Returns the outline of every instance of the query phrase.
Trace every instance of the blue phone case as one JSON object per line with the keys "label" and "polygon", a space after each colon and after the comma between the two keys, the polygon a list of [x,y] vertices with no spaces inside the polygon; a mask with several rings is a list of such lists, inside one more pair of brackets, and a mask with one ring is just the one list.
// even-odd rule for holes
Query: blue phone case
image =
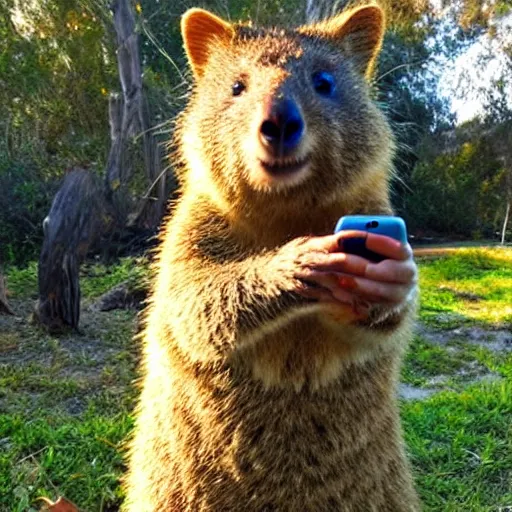
{"label": "blue phone case", "polygon": [[[407,243],[407,232],[405,223],[402,217],[378,215],[373,216],[369,215],[353,215],[340,218],[335,229],[335,233],[344,230],[353,230],[370,232],[391,237],[403,243]],[[359,238],[343,240],[343,251],[349,253],[361,256],[375,262],[382,261],[386,257],[369,250],[365,246],[365,239]]]}

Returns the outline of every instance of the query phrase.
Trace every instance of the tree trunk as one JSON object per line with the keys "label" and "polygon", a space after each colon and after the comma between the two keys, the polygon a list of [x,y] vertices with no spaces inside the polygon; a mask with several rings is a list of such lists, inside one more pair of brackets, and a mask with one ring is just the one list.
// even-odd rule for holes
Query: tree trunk
{"label": "tree trunk", "polygon": [[505,216],[502,229],[501,238],[501,244],[504,245],[505,243],[507,227],[509,219],[511,203],[510,200],[507,203]]}
{"label": "tree trunk", "polygon": [[92,173],[82,169],[76,169],[67,174],[61,187],[54,199],[50,211],[43,224],[44,230],[44,239],[38,269],[39,299],[35,314],[40,323],[53,332],[69,328],[77,329],[79,324],[80,304],[79,265],[90,247],[106,229],[111,217],[105,209],[105,201],[100,186]]}
{"label": "tree trunk", "polygon": [[[135,18],[132,6],[129,0],[114,0],[111,7],[113,13],[118,45],[118,67],[123,97],[115,96],[110,99],[110,119],[112,144],[107,166],[106,179],[107,196],[112,202],[123,220],[127,219],[129,224],[151,229],[158,226],[165,210],[166,196],[166,173],[161,171],[162,157],[157,138],[151,133],[148,106],[143,91],[138,35],[135,31]],[[125,157],[128,141],[140,133],[142,137],[143,159],[149,193],[141,199],[133,214],[129,215],[123,205],[126,205],[122,186],[127,184],[131,176],[132,170]]]}

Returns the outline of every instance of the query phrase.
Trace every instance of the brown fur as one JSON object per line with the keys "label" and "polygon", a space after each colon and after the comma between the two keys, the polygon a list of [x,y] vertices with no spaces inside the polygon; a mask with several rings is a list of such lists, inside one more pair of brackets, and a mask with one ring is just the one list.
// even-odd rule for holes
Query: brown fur
{"label": "brown fur", "polygon": [[[382,15],[378,7],[352,11],[323,24],[292,30],[263,30],[240,25],[233,26],[197,9],[186,15],[183,28],[187,52],[196,79],[189,105],[178,121],[177,142],[182,195],[163,232],[156,280],[143,339],[142,389],[126,481],[126,511],[284,511],[411,512],[419,509],[404,451],[395,396],[399,362],[410,333],[413,306],[355,324],[340,307],[312,302],[295,293],[294,264],[301,236],[330,234],[339,216],[351,213],[391,213],[388,188],[393,150],[392,134],[384,117],[371,100],[364,76],[369,74],[382,41]],[[295,184],[271,182],[257,167],[256,132],[264,102],[282,93],[294,96],[308,125],[304,145],[310,156],[309,172]],[[316,97],[309,83],[310,73],[319,66],[328,67],[335,75],[344,99],[330,109]],[[230,85],[242,76],[248,83],[246,94],[233,98]]]}

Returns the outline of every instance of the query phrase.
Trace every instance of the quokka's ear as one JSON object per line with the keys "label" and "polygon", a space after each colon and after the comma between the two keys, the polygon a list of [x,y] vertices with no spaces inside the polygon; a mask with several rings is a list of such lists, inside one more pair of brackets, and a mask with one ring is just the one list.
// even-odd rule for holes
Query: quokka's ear
{"label": "quokka's ear", "polygon": [[369,5],[356,7],[343,12],[332,18],[316,24],[300,27],[299,32],[308,35],[329,39],[349,55],[358,70],[368,79],[372,78],[376,60],[381,48],[385,30],[385,13],[378,5],[371,4]]}
{"label": "quokka's ear", "polygon": [[228,45],[234,36],[234,29],[230,24],[209,12],[202,9],[194,8],[186,11],[181,20],[181,31],[188,60],[195,77],[200,78],[208,61],[212,44],[217,43]]}

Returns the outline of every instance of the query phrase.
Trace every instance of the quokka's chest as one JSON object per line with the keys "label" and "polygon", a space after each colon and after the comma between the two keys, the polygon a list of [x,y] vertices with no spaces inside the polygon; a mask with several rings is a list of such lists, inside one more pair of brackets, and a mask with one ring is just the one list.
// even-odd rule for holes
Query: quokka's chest
{"label": "quokka's chest", "polygon": [[336,382],[353,362],[375,357],[375,348],[371,335],[352,325],[340,323],[336,317],[328,317],[325,312],[295,319],[282,327],[235,351],[232,358],[234,365],[243,367],[249,371],[254,379],[269,387],[279,387],[299,389],[305,386],[314,389],[318,389]]}

